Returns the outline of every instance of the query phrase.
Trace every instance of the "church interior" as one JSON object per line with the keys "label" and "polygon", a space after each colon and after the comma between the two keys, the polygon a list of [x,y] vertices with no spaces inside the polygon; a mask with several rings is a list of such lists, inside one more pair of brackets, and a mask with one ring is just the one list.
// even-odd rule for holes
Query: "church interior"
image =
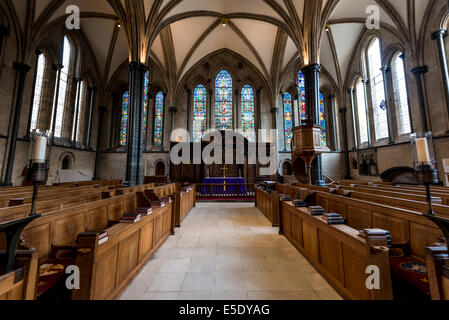
{"label": "church interior", "polygon": [[53,301],[88,300],[449,300],[449,37],[449,0],[0,0],[0,300],[30,300]]}

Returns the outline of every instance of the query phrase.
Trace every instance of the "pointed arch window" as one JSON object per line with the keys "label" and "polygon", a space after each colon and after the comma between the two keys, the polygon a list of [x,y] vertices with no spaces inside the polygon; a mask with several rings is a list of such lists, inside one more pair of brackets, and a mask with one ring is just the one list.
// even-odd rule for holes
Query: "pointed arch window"
{"label": "pointed arch window", "polygon": [[84,105],[84,90],[85,82],[81,79],[78,89],[77,87],[76,99],[75,97],[76,104],[75,115],[73,120],[72,139],[73,141],[80,142],[81,140],[81,135],[82,133],[80,131],[83,126],[82,119],[83,119]]}
{"label": "pointed arch window", "polygon": [[207,91],[205,87],[200,83],[194,90],[193,99],[193,123],[192,127],[193,135],[193,142],[200,142],[203,134],[207,128]]}
{"label": "pointed arch window", "polygon": [[371,43],[368,49],[367,53],[368,67],[370,78],[372,100],[374,119],[376,140],[380,140],[389,137],[386,99],[384,87],[384,78],[381,69],[382,65],[381,58],[381,53],[380,42],[378,38],[375,38]]}
{"label": "pointed arch window", "polygon": [[123,94],[122,101],[122,112],[121,116],[120,135],[120,145],[122,146],[126,146],[127,140],[128,117],[129,105],[129,91],[128,91]]}
{"label": "pointed arch window", "polygon": [[405,77],[404,64],[403,54],[400,52],[394,56],[392,66],[393,64],[393,79],[398,119],[398,126],[399,134],[407,134],[411,133],[411,126],[408,96]]}
{"label": "pointed arch window", "polygon": [[291,149],[291,144],[293,137],[293,131],[292,133],[293,126],[293,114],[292,97],[290,93],[285,93],[283,97],[283,101],[284,121],[284,126],[285,146],[285,150],[290,151]]}
{"label": "pointed arch window", "polygon": [[233,130],[233,94],[232,89],[233,83],[231,75],[225,70],[223,70],[216,76],[215,87],[215,128],[218,130]]}
{"label": "pointed arch window", "polygon": [[153,145],[157,147],[162,147],[163,139],[163,126],[164,104],[164,95],[162,91],[161,91],[156,94],[155,106],[154,119],[154,128]]}
{"label": "pointed arch window", "polygon": [[40,107],[42,102],[43,90],[44,81],[46,64],[46,58],[44,53],[40,53],[38,56],[37,68],[36,73],[36,79],[35,83],[33,101],[31,115],[30,131],[37,129],[38,124]]}
{"label": "pointed arch window", "polygon": [[356,87],[357,109],[357,114],[359,134],[360,144],[367,143],[369,139],[369,135],[367,122],[368,120],[366,110],[366,99],[364,85],[360,78],[357,82]]}
{"label": "pointed arch window", "polygon": [[324,96],[322,92],[319,93],[320,111],[320,116],[321,136],[321,145],[323,146],[327,146],[327,123],[326,116],[325,103]]}
{"label": "pointed arch window", "polygon": [[305,101],[306,103],[305,96],[305,78],[304,74],[300,71],[299,70],[298,77],[298,87],[299,103],[298,107],[299,111],[299,120],[300,122],[306,119],[306,117],[307,119]]}
{"label": "pointed arch window", "polygon": [[63,58],[62,63],[63,67],[61,71],[59,86],[58,98],[57,103],[56,110],[55,129],[54,136],[60,138],[62,135],[62,130],[63,120],[66,103],[69,84],[69,76],[71,72],[71,59],[72,47],[69,40],[66,35],[64,38],[63,51]]}
{"label": "pointed arch window", "polygon": [[249,142],[256,142],[255,131],[256,133],[255,126],[255,99],[254,90],[248,83],[241,89],[241,127],[243,132],[243,136],[248,139]]}

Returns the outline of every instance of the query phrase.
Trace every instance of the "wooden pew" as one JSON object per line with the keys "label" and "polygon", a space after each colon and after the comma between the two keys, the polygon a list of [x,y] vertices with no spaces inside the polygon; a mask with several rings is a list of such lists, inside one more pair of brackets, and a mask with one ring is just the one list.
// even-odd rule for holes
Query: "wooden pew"
{"label": "wooden pew", "polygon": [[[0,276],[0,300],[34,300],[36,296],[36,290],[38,270],[38,253],[34,250],[26,251],[22,250],[16,252],[15,271],[4,275]],[[6,253],[0,252],[0,257]]]}
{"label": "wooden pew", "polygon": [[271,222],[273,227],[279,227],[279,209],[278,192],[274,191],[270,194],[262,189],[257,188],[257,184],[255,187],[256,206],[267,218]]}
{"label": "wooden pew", "polygon": [[426,263],[429,281],[429,284],[432,300],[449,300],[449,256],[447,246],[442,247],[427,247],[427,256]]}
{"label": "wooden pew", "polygon": [[[387,241],[386,236],[384,241],[375,243],[357,236],[357,230],[345,225],[332,226],[327,224],[322,217],[311,216],[309,212],[302,208],[296,208],[289,202],[282,202],[280,206],[281,210],[281,231],[287,238],[327,280],[344,298],[359,300],[388,300],[393,299],[392,287],[390,275]],[[380,268],[380,290],[368,290],[366,283],[367,276],[366,272],[367,267],[373,265]]]}

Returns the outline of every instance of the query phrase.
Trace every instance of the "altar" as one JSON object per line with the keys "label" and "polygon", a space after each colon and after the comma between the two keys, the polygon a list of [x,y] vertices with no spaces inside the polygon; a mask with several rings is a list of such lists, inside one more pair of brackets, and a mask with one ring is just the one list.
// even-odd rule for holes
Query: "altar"
{"label": "altar", "polygon": [[237,194],[242,195],[247,194],[247,189],[245,183],[245,179],[236,177],[222,177],[220,178],[216,177],[211,178],[204,178],[204,184],[202,192],[204,194],[226,194],[233,195]]}

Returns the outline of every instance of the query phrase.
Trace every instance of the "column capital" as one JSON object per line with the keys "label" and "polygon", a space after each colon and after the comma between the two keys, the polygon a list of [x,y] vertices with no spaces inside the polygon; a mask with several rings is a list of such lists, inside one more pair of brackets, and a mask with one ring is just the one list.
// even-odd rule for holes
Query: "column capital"
{"label": "column capital", "polygon": [[256,95],[260,95],[262,90],[262,88],[260,88],[256,90]]}
{"label": "column capital", "polygon": [[441,39],[442,39],[448,36],[448,31],[445,29],[440,29],[434,32],[433,32],[431,36],[432,40]]}
{"label": "column capital", "polygon": [[177,113],[178,110],[177,109],[175,106],[171,106],[169,109],[169,112],[172,113]]}
{"label": "column capital", "polygon": [[412,69],[411,71],[415,76],[417,75],[424,74],[428,73],[429,69],[428,71],[428,66],[424,65],[426,66],[420,66]]}
{"label": "column capital", "polygon": [[239,96],[239,89],[236,89],[235,91],[235,95],[238,96]]}
{"label": "column capital", "polygon": [[43,52],[43,51],[39,49],[36,49],[35,51],[35,55],[38,56],[44,53]]}
{"label": "column capital", "polygon": [[271,109],[271,113],[274,114],[274,113],[278,113],[279,109],[278,107],[275,107]]}
{"label": "column capital", "polygon": [[139,62],[135,61],[131,61],[129,64],[129,69],[137,69],[145,72],[148,71],[148,66]]}
{"label": "column capital", "polygon": [[55,64],[54,63],[53,68],[55,71],[59,71],[63,69],[65,67],[61,64]]}
{"label": "column capital", "polygon": [[98,88],[95,86],[88,86],[88,89],[91,91],[97,91]]}
{"label": "column capital", "polygon": [[328,97],[329,100],[333,100],[335,98],[335,94],[333,93],[331,94],[329,94]]}
{"label": "column capital", "polygon": [[310,65],[309,65],[302,68],[301,70],[303,73],[307,73],[311,71],[321,72],[321,66],[319,64],[315,63]]}
{"label": "column capital", "polygon": [[352,95],[354,93],[355,89],[354,87],[350,87],[352,88],[348,88],[348,93]]}
{"label": "column capital", "polygon": [[76,83],[83,81],[83,77],[79,76],[76,76],[73,78]]}
{"label": "column capital", "polygon": [[12,64],[14,65],[13,66],[14,70],[25,73],[29,72],[31,69],[32,68],[28,65],[23,63],[16,62]]}
{"label": "column capital", "polygon": [[9,34],[9,30],[5,27],[1,25],[0,26],[0,35],[3,36],[8,36]]}
{"label": "column capital", "polygon": [[384,66],[379,69],[384,73],[386,73],[390,71],[390,67],[388,66]]}
{"label": "column capital", "polygon": [[343,107],[339,109],[339,112],[342,113],[342,114],[347,112],[347,108],[345,107]]}
{"label": "column capital", "polygon": [[360,81],[365,85],[368,85],[370,82],[370,80],[366,78],[364,78]]}

